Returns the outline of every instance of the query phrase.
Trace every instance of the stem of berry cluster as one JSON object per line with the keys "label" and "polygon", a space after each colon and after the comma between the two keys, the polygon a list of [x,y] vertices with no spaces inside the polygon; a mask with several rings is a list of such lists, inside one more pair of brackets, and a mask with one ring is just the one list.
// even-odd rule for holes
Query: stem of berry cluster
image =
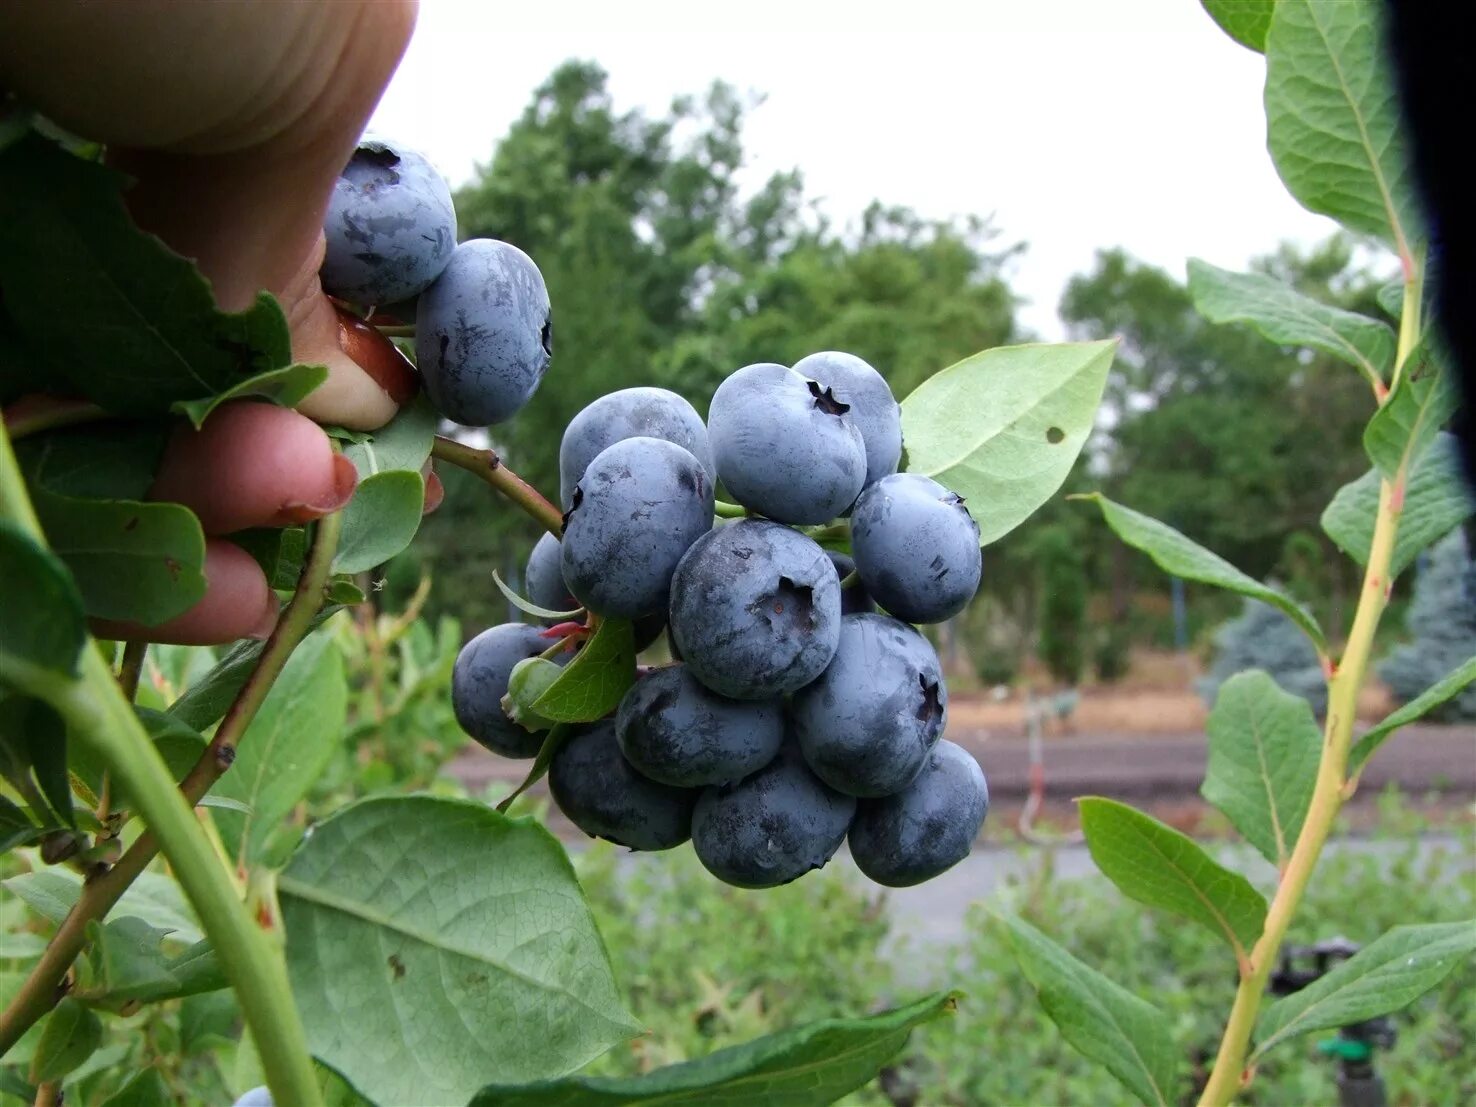
{"label": "stem of berry cluster", "polygon": [[[1347,769],[1359,694],[1366,678],[1376,631],[1387,604],[1392,580],[1390,570],[1402,510],[1407,473],[1403,465],[1392,479],[1382,480],[1374,531],[1359,601],[1345,649],[1329,680],[1329,697],[1322,752],[1312,797],[1302,828],[1269,907],[1261,935],[1251,951],[1249,971],[1243,972],[1211,1074],[1198,1107],[1226,1107],[1254,1076],[1254,1057],[1249,1043],[1265,990],[1288,930],[1348,792]],[[1397,383],[1403,364],[1419,340],[1421,275],[1417,268],[1407,281],[1393,382]]]}
{"label": "stem of berry cluster", "polygon": [[[93,641],[88,640],[79,659],[80,677],[70,678],[14,661],[6,675],[20,690],[48,702],[68,723],[69,733],[92,746],[104,759],[110,775],[126,787],[149,829],[115,865],[84,883],[80,897],[21,988],[0,1014],[0,1054],[4,1053],[65,994],[65,975],[84,944],[87,922],[102,918],[160,849],[168,859],[234,989],[260,1055],[270,1089],[277,1101],[316,1107],[322,1099],[286,974],[280,943],[264,934],[241,902],[229,872],[220,864],[192,808],[233,759],[234,745],[323,600],[338,532],[337,515],[320,520],[311,555],[294,597],[232,709],[181,791],[137,717],[130,701]],[[15,522],[36,541],[45,542],[5,432],[0,426],[0,516]]]}
{"label": "stem of berry cluster", "polygon": [[433,442],[432,457],[473,474],[527,513],[555,537],[562,536],[563,514],[532,486],[507,467],[497,453],[489,449],[478,449],[438,435]]}

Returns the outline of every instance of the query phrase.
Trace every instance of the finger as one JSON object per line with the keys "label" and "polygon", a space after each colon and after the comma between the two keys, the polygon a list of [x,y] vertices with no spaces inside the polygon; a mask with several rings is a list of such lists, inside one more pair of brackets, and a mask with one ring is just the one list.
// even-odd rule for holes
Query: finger
{"label": "finger", "polygon": [[423,506],[423,515],[429,515],[439,508],[444,499],[444,485],[435,470],[432,462],[428,459],[422,469],[422,473],[425,483],[425,492]]}
{"label": "finger", "polygon": [[300,362],[328,365],[329,378],[298,405],[298,410],[311,418],[360,430],[376,430],[417,393],[420,379],[404,355],[377,330],[336,307],[318,290],[315,300],[299,302],[302,309],[293,330],[294,356]]}
{"label": "finger", "polygon": [[333,450],[327,436],[319,426],[300,413],[267,403],[237,400],[213,411],[199,430],[184,424],[172,434],[147,498],[181,503],[193,510],[207,534],[218,535],[254,527],[273,527],[304,523],[341,508],[350,499],[358,478],[350,460]]}
{"label": "finger", "polygon": [[261,567],[241,548],[223,539],[211,538],[206,541],[204,570],[206,589],[204,596],[185,612],[157,626],[95,619],[90,622],[96,637],[122,641],[142,641],[183,645],[217,645],[243,638],[265,639],[275,627],[280,604],[269,586]]}

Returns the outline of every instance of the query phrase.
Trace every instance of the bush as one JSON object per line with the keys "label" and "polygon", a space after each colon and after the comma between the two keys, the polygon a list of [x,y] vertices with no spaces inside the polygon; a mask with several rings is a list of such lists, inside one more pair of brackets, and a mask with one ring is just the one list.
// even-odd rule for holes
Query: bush
{"label": "bush", "polygon": [[1256,600],[1246,600],[1240,615],[1223,626],[1215,634],[1215,655],[1208,674],[1197,683],[1198,690],[1208,704],[1213,705],[1220,686],[1233,675],[1247,669],[1260,669],[1266,672],[1286,691],[1307,699],[1319,717],[1325,714],[1327,706],[1327,686],[1315,649],[1303,632],[1278,610]]}
{"label": "bush", "polygon": [[[1407,703],[1476,653],[1476,563],[1471,559],[1465,534],[1459,528],[1433,548],[1428,563],[1417,576],[1405,626],[1413,640],[1395,650],[1377,670],[1397,698]],[[1450,721],[1476,721],[1476,685],[1472,685],[1442,706],[1429,713],[1429,718]]]}

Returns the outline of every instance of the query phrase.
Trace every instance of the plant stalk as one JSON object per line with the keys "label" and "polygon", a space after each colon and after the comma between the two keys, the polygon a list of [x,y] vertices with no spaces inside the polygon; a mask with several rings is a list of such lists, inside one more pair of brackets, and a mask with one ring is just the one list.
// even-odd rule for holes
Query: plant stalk
{"label": "plant stalk", "polygon": [[432,457],[472,473],[527,513],[557,538],[562,535],[563,514],[531,485],[505,466],[498,454],[491,450],[480,450],[438,435],[433,442]]}

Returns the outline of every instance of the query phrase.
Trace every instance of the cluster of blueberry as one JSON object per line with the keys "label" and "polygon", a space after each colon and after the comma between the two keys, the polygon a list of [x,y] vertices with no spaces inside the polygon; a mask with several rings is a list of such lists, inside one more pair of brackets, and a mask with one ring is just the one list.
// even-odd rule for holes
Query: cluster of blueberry
{"label": "cluster of blueberry", "polygon": [[[963,609],[980,581],[979,530],[957,497],[926,477],[896,472],[902,451],[898,407],[881,375],[853,355],[823,352],[788,367],[764,363],[738,370],[719,387],[706,426],[684,398],[657,388],[632,388],[604,396],[578,414],[564,433],[559,456],[566,521],[562,542],[548,534],[533,549],[524,579],[531,602],[548,610],[576,607],[635,622],[639,644],[650,643],[666,625],[676,663],[644,674],[626,694],[613,718],[586,726],[559,746],[550,766],[550,788],[561,810],[585,832],[643,851],[670,848],[691,838],[702,864],[722,880],[745,888],[780,885],[824,864],[847,837],[860,868],[879,883],[904,886],[930,878],[966,856],[988,806],[984,777],[971,755],[942,739],[948,695],[936,653],[911,623],[943,620]],[[510,718],[502,702],[515,665],[546,652],[550,642],[536,627],[507,623],[470,641],[457,662],[453,696],[460,723],[482,744],[509,757],[534,757],[543,739]],[[823,525],[849,512],[853,560],[794,527]],[[714,485],[719,481],[750,517],[714,523]]]}
{"label": "cluster of blueberry", "polygon": [[[847,838],[858,866],[880,884],[907,886],[941,873],[966,855],[988,808],[984,774],[966,751],[942,739],[948,696],[937,656],[913,624],[942,621],[962,610],[976,591],[981,571],[978,528],[960,498],[927,477],[899,472],[903,451],[900,409],[883,377],[857,356],[826,351],[795,364],[750,364],[727,377],[712,397],[707,424],[681,396],[658,388],[629,388],[598,399],[573,418],[559,447],[564,536],[541,538],[529,557],[524,583],[532,604],[547,611],[582,607],[599,618],[631,620],[641,649],[667,630],[675,663],[637,679],[611,718],[581,726],[559,746],[548,769],[552,793],[561,810],[585,832],[640,850],[666,849],[691,839],[701,863],[722,880],[745,888],[780,885],[824,864]],[[343,171],[328,214],[323,286],[338,298],[416,322],[416,361],[432,403],[453,422],[480,426],[508,419],[532,397],[551,359],[548,292],[534,263],[514,246],[486,239],[455,244],[455,217],[447,184],[420,154],[367,139]],[[453,699],[458,722],[482,745],[508,757],[534,758],[545,740],[537,721],[519,717],[508,690],[516,666],[551,651],[545,629],[512,622],[484,631],[464,647],[454,668]],[[720,483],[747,517],[715,522],[715,487]]]}

